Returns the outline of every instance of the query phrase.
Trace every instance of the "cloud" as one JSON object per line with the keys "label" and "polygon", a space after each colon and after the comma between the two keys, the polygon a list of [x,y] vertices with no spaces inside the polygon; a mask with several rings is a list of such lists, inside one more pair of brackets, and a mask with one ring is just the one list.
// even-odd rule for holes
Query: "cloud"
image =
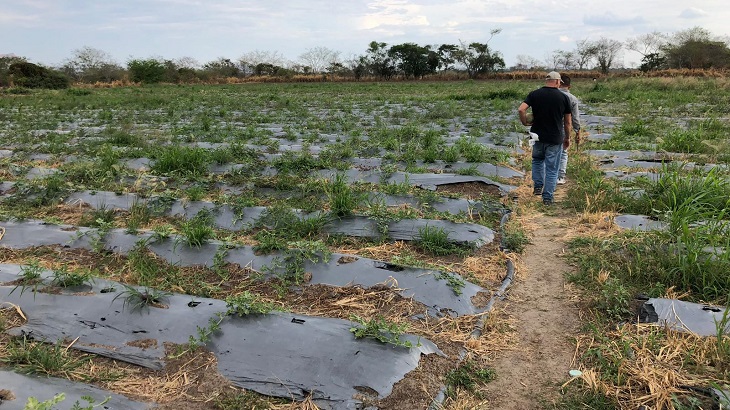
{"label": "cloud", "polygon": [[569,37],[564,35],[562,35],[559,37],[559,41],[563,43],[567,43],[572,41],[573,40]]}
{"label": "cloud", "polygon": [[708,13],[701,9],[693,7],[692,7],[685,9],[680,13],[679,17],[687,19],[691,19],[703,17],[708,15]]}
{"label": "cloud", "polygon": [[601,15],[597,15],[585,16],[583,20],[586,25],[601,26],[620,26],[641,25],[646,22],[643,17],[637,16],[632,18],[622,17],[618,16],[611,12],[607,12]]}

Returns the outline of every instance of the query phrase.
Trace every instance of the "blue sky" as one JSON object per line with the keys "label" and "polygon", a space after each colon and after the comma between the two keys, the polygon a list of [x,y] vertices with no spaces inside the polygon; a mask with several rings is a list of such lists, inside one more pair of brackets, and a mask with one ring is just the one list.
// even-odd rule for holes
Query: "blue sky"
{"label": "blue sky", "polygon": [[[238,0],[0,0],[0,54],[14,54],[42,64],[58,65],[83,46],[105,51],[118,63],[124,65],[131,58],[161,57],[168,59],[191,57],[203,63],[222,57],[234,60],[247,53],[258,51],[275,52],[295,62],[303,52],[315,47],[324,47],[339,52],[343,59],[363,54],[371,41],[385,42],[389,45],[411,42],[421,45],[453,44],[488,41],[492,29],[503,29],[489,44],[502,53],[508,66],[514,64],[518,55],[527,55],[542,61],[555,49],[572,50],[578,40],[606,37],[621,41],[653,31],[671,33],[699,25],[719,36],[730,36],[730,6],[726,0],[613,0],[609,1],[491,0]],[[633,66],[640,60],[636,54],[627,51],[623,57],[624,65]]]}

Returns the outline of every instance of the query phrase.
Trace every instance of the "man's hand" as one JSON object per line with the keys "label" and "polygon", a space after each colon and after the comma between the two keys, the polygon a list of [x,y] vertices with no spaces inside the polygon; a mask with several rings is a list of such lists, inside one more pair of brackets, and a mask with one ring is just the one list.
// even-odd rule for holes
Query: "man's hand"
{"label": "man's hand", "polygon": [[565,138],[563,142],[563,149],[567,151],[570,146],[570,138]]}

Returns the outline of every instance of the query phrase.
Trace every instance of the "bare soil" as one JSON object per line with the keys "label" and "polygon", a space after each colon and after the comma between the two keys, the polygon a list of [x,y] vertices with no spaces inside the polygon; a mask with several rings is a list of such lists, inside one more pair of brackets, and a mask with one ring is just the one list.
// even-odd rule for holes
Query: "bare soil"
{"label": "bare soil", "polygon": [[522,268],[506,299],[505,310],[515,319],[516,343],[513,349],[500,352],[493,363],[497,376],[496,380],[487,385],[484,397],[488,398],[488,409],[552,409],[559,400],[561,385],[570,379],[569,373],[575,349],[574,337],[579,331],[578,306],[566,286],[565,273],[572,269],[563,258],[567,221],[565,212],[558,209],[550,209],[547,214],[538,215],[533,222],[537,229],[532,233],[531,244],[525,249]]}

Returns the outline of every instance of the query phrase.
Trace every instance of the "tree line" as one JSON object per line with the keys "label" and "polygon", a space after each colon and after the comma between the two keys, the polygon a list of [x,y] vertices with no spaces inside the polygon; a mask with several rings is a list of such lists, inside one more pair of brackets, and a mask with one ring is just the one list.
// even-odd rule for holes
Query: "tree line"
{"label": "tree line", "polygon": [[123,66],[118,63],[105,51],[89,47],[79,48],[58,67],[45,67],[30,63],[25,57],[8,56],[0,57],[0,86],[14,85],[31,88],[65,88],[71,83],[111,83],[117,81],[130,81],[144,83],[187,83],[213,81],[218,79],[269,76],[289,78],[295,75],[323,75],[354,79],[372,78],[386,80],[395,78],[420,79],[434,74],[448,72],[462,73],[473,79],[501,71],[536,70],[599,70],[604,73],[620,66],[622,53],[630,49],[642,55],[640,70],[645,71],[678,68],[701,69],[724,69],[730,67],[730,50],[727,39],[719,38],[700,26],[670,34],[651,32],[623,42],[603,37],[596,40],[578,40],[573,50],[554,50],[541,60],[525,55],[518,55],[514,66],[506,67],[502,54],[488,45],[493,37],[500,33],[501,29],[492,30],[485,42],[432,45],[419,45],[411,42],[391,45],[383,42],[372,41],[363,54],[343,59],[339,52],[323,47],[314,47],[301,54],[296,62],[288,61],[278,52],[257,51],[249,52],[234,60],[223,57],[201,64],[193,58],[187,57],[171,60],[160,57],[132,58]]}

